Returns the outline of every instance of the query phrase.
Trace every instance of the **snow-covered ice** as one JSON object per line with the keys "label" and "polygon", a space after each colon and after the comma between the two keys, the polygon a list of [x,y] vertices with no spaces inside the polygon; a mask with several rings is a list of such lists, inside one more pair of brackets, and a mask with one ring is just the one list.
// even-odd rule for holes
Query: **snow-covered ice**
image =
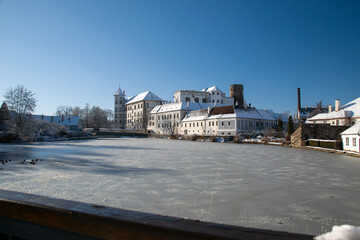
{"label": "snow-covered ice", "polygon": [[335,226],[333,227],[331,232],[323,234],[317,237],[315,237],[315,240],[360,240],[360,227],[357,227],[349,225],[344,225],[340,226]]}
{"label": "snow-covered ice", "polygon": [[[6,157],[13,161],[0,165],[0,188],[10,190],[109,206],[160,214],[242,226],[286,231],[318,235],[331,230],[332,226],[346,224],[359,226],[360,198],[360,162],[358,158],[307,150],[262,145],[182,141],[162,139],[142,139],[122,138],[46,143],[18,144],[0,144],[0,152],[8,152]],[[43,161],[36,164],[21,164],[21,160],[39,158]]]}

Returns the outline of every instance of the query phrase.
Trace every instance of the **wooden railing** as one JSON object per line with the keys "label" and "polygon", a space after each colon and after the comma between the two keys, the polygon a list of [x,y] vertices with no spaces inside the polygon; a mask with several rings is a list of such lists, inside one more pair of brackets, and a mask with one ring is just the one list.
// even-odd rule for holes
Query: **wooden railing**
{"label": "wooden railing", "polygon": [[131,240],[146,239],[169,239],[173,240],[200,239],[211,239],[274,240],[309,240],[314,238],[312,236],[282,232],[247,228],[199,221],[126,210],[72,201],[51,198],[47,197],[3,190],[0,190],[0,239],[44,239],[48,240],[55,239],[126,239]]}

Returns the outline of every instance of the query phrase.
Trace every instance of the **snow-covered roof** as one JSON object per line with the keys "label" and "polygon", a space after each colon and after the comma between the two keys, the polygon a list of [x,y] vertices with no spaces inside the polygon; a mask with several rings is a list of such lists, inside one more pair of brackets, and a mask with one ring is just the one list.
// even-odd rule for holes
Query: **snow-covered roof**
{"label": "snow-covered roof", "polygon": [[343,107],[346,111],[350,111],[352,112],[352,116],[350,117],[360,117],[360,97],[344,105]]}
{"label": "snow-covered roof", "polygon": [[202,109],[200,110],[196,110],[192,111],[186,115],[182,121],[197,121],[206,119],[208,115],[208,109]]}
{"label": "snow-covered roof", "polygon": [[146,91],[146,92],[141,93],[130,99],[128,101],[126,104],[129,104],[134,103],[140,101],[164,101],[156,95],[150,91]]}
{"label": "snow-covered roof", "polygon": [[288,122],[289,118],[289,115],[284,113],[276,113],[272,110],[271,110],[265,109],[267,110],[263,110],[265,111],[270,115],[276,120],[280,118],[283,122]]}
{"label": "snow-covered roof", "polygon": [[77,116],[52,116],[36,115],[32,115],[32,118],[38,120],[42,120],[49,123],[53,123],[52,122],[60,125],[69,126],[76,126],[79,124],[80,118]]}
{"label": "snow-covered roof", "polygon": [[119,95],[124,95],[124,93],[120,87],[119,87],[117,91],[115,92],[114,96]]}
{"label": "snow-covered roof", "polygon": [[342,109],[338,111],[334,111],[330,113],[321,113],[314,116],[306,120],[309,121],[324,120],[332,119],[345,118],[350,117],[354,114],[350,111],[347,111],[343,109]]}
{"label": "snow-covered roof", "polygon": [[195,121],[209,119],[235,118],[253,119],[260,120],[276,121],[277,118],[274,118],[271,114],[267,112],[269,110],[258,109],[254,108],[248,109],[235,109],[234,111],[230,111],[229,109],[225,109],[224,107],[218,107],[218,109],[224,108],[224,110],[228,110],[227,111],[215,111],[213,110],[217,108],[212,108],[209,115],[207,109],[205,109],[197,111],[192,111],[188,114],[187,114],[183,120],[184,121]]}
{"label": "snow-covered roof", "polygon": [[326,120],[343,118],[360,117],[360,97],[348,103],[341,107],[339,111],[333,111],[329,113],[322,113],[318,114],[313,117],[308,119],[309,122],[319,120]]}
{"label": "snow-covered roof", "polygon": [[215,86],[211,86],[213,87],[207,88],[206,92],[211,92],[218,91],[222,92],[220,89]]}
{"label": "snow-covered roof", "polygon": [[[191,111],[203,109],[207,109],[209,107],[213,108],[215,107],[215,104],[211,103],[200,103],[188,102],[190,103],[183,102],[180,102],[176,103],[171,103],[160,105],[155,106],[150,113],[158,113],[174,111],[181,110],[186,110]],[[229,105],[223,104],[217,104],[216,106],[227,106]]]}
{"label": "snow-covered roof", "polygon": [[343,135],[360,135],[360,122],[358,122],[358,123],[349,128],[340,134]]}
{"label": "snow-covered roof", "polygon": [[257,119],[260,120],[277,120],[268,113],[265,110],[253,108],[249,108],[251,109],[236,109],[235,112],[237,118]]}
{"label": "snow-covered roof", "polygon": [[212,115],[207,118],[207,119],[211,120],[212,119],[218,119],[231,118],[235,118],[236,116],[236,114],[234,113],[227,113],[229,114],[224,114]]}
{"label": "snow-covered roof", "polygon": [[189,103],[189,107],[186,102],[179,102],[177,103],[169,103],[155,106],[150,113],[158,113],[174,111],[181,110],[196,110],[204,108],[198,103]]}

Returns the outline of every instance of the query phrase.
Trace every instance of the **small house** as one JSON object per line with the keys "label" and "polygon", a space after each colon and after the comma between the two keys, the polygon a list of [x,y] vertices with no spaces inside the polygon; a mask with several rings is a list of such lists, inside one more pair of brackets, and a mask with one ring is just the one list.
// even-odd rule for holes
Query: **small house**
{"label": "small house", "polygon": [[343,132],[341,134],[343,145],[343,149],[349,151],[359,152],[360,154],[360,122],[357,123]]}

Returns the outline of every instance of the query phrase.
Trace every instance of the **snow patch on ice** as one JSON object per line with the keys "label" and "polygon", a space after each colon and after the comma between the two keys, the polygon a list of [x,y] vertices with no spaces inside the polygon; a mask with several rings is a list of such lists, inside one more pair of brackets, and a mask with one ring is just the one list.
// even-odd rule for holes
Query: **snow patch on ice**
{"label": "snow patch on ice", "polygon": [[316,237],[315,236],[314,240],[360,240],[360,227],[357,227],[349,225],[344,225],[340,226],[333,226],[332,231]]}

